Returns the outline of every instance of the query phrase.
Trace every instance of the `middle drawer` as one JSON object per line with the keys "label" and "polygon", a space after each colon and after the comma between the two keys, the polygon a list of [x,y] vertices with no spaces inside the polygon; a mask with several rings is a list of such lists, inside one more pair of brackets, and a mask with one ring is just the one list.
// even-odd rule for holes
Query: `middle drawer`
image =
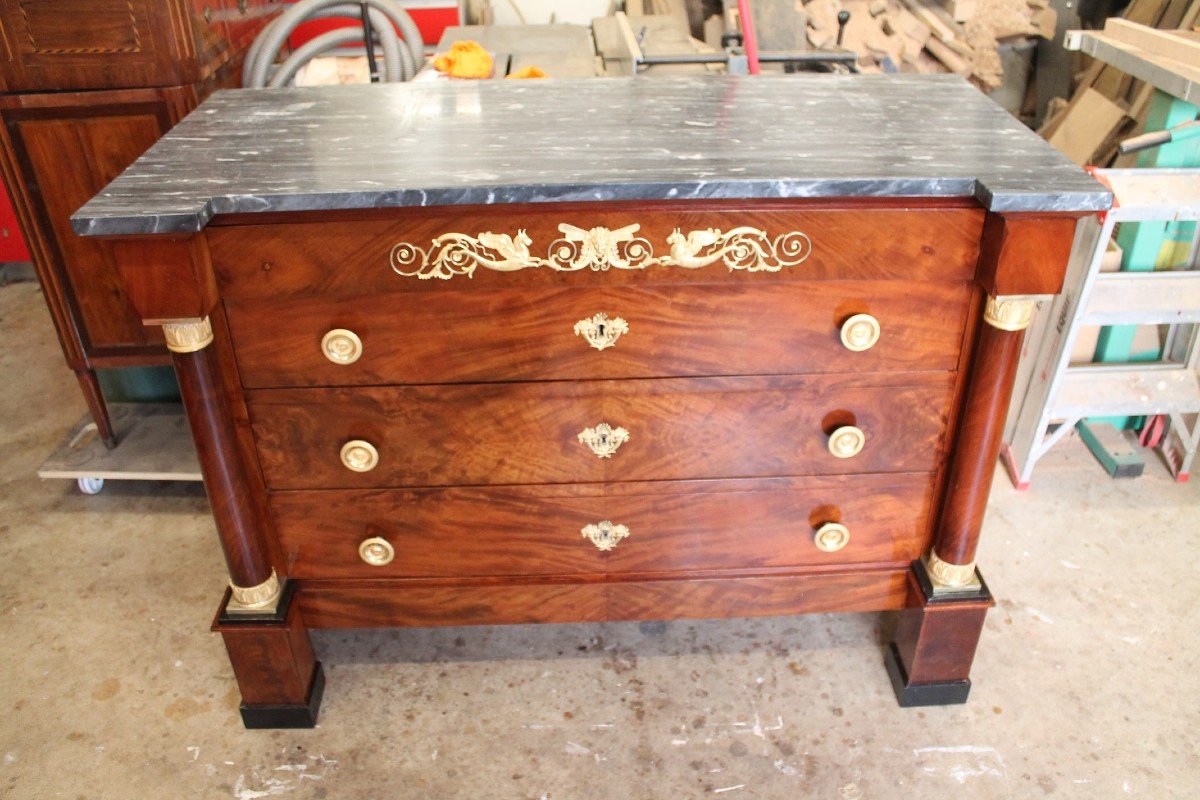
{"label": "middle drawer", "polygon": [[561,382],[252,391],[246,394],[266,481],[270,489],[291,489],[570,483],[933,471],[939,463],[954,373],[882,373],[856,376],[798,376]]}

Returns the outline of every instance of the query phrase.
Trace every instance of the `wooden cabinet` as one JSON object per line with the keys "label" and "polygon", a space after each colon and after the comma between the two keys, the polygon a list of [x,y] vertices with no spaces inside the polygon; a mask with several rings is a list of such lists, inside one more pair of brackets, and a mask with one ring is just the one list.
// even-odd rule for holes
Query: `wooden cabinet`
{"label": "wooden cabinet", "polygon": [[68,217],[132,163],[213,89],[236,84],[242,53],[265,21],[265,3],[240,4],[234,0],[213,0],[209,3],[145,0],[5,0],[0,3],[0,30],[6,45],[0,67],[0,167],[41,282],[68,366],[75,372],[102,437],[111,445],[116,441],[95,373],[96,369],[169,364],[161,333],[143,326],[116,273],[110,244],[73,235]]}
{"label": "wooden cabinet", "polygon": [[4,0],[0,5],[0,27],[6,43],[6,57],[0,64],[0,91],[52,91],[66,89],[107,89],[176,86],[205,83],[246,48],[273,10],[268,0]]}

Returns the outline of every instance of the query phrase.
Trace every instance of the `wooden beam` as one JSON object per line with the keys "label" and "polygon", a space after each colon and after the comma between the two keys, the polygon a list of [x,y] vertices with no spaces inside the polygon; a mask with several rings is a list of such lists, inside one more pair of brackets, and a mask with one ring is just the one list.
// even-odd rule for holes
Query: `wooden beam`
{"label": "wooden beam", "polygon": [[1187,34],[1175,31],[1159,30],[1118,18],[1111,18],[1105,22],[1104,34],[1122,43],[1145,50],[1161,58],[1167,58],[1200,67],[1200,41]]}

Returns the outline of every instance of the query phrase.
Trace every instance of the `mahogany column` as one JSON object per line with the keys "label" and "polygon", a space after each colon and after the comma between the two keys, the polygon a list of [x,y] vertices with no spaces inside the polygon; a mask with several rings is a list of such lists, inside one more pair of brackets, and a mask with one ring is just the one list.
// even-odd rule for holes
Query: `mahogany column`
{"label": "mahogany column", "polygon": [[1016,373],[1024,327],[1030,323],[1034,306],[1033,299],[989,297],[976,344],[945,495],[932,550],[925,560],[915,563],[909,577],[909,598],[887,653],[887,666],[898,701],[903,706],[941,705],[965,702],[970,692],[969,672],[987,611],[994,601],[975,569],[975,555],[1001,442],[1001,437]]}
{"label": "mahogany column", "polygon": [[1017,369],[1024,330],[1032,319],[1034,301],[1029,298],[1005,298],[989,297],[984,315],[984,324],[979,334],[972,363],[970,380],[956,440],[956,449],[950,472],[934,545],[927,562],[928,571],[937,585],[949,587],[960,587],[975,583],[975,555],[1002,438],[1003,430]]}
{"label": "mahogany column", "polygon": [[250,494],[248,482],[241,475],[243,469],[235,436],[235,426],[222,396],[221,379],[210,345],[214,339],[210,321],[206,318],[197,322],[168,322],[163,328],[176,370],[188,420],[192,430],[212,511],[228,567],[233,600],[245,609],[272,606],[280,595],[280,585],[272,567],[261,535],[266,529],[260,505]]}
{"label": "mahogany column", "polygon": [[222,376],[212,348],[213,330],[208,318],[197,320],[174,320],[164,323],[163,330],[172,355],[231,583],[212,629],[221,633],[241,691],[243,721],[247,728],[297,728],[314,727],[324,687],[323,673],[315,657],[294,596],[295,585],[281,582],[272,567],[264,539],[267,523],[265,511],[252,491],[246,465],[239,454],[235,424],[223,395]]}

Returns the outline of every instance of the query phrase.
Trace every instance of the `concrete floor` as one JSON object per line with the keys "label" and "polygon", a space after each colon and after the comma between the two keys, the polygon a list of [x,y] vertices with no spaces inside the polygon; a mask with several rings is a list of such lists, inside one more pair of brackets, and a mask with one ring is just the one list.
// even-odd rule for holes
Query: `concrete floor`
{"label": "concrete floor", "polygon": [[859,798],[944,797],[1194,798],[1200,795],[1200,670],[1197,625],[1200,481],[1176,486],[1157,463],[1139,481],[1111,482],[1076,440],[1062,444],[1039,468],[1032,491],[1020,496],[998,475],[979,561],[1000,602],[989,617],[972,676],[976,684],[967,706],[902,711],[895,705],[881,659],[889,619],[874,613],[752,620],[318,633],[313,637],[329,681],[319,727],[309,731],[245,731],[239,723],[237,690],[220,641],[207,630],[225,580],[203,494],[194,485],[111,484],[97,497],[82,496],[69,481],[38,481],[34,470],[85,408],[60,353],[36,284],[0,288],[0,726],[0,796],[7,798],[500,798]]}

